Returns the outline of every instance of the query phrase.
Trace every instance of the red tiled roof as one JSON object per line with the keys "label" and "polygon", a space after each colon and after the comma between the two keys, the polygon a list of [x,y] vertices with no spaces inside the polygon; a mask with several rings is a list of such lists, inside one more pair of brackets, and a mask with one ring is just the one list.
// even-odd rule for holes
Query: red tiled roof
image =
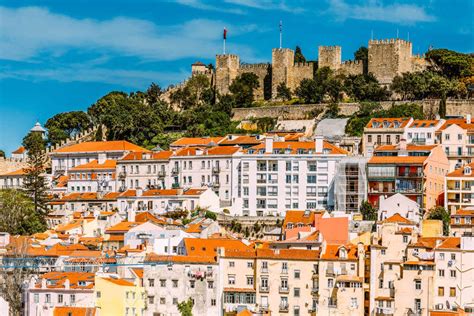
{"label": "red tiled roof", "polygon": [[[410,119],[411,118],[372,118],[368,123],[365,128],[405,128],[408,123]],[[380,125],[377,127],[373,127],[373,126],[374,121]],[[389,124],[388,127],[383,126],[384,122],[386,122]],[[401,124],[397,127],[394,126],[395,122],[399,122],[397,123]]]}
{"label": "red tiled roof", "polygon": [[454,119],[447,119],[446,122],[437,130],[440,131],[444,130],[447,128],[452,125],[457,125],[463,129],[470,131],[474,130],[474,121],[470,121],[472,122],[469,124],[467,123],[466,118],[458,118]]}
{"label": "red tiled roof", "polygon": [[134,286],[134,283],[128,281],[123,279],[109,278],[102,278],[102,279],[117,285],[122,286]]}
{"label": "red tiled roof", "polygon": [[[145,159],[147,160],[169,160],[169,158],[173,155],[173,151],[162,151],[158,152],[154,152],[150,154],[150,158]],[[131,160],[144,160],[144,157],[143,152],[131,152],[121,159],[126,161]]]}
{"label": "red tiled roof", "polygon": [[[291,154],[297,154],[301,151],[307,152],[311,152],[315,154],[322,154],[315,152],[315,141],[299,141],[297,142],[273,142],[273,150],[279,150],[284,151],[289,150]],[[347,151],[328,142],[323,141],[323,150],[329,150],[329,154],[334,154],[347,155],[348,153]],[[248,154],[249,150],[254,150],[257,155],[261,149],[265,150],[265,144],[263,143],[252,147],[246,150]]]}
{"label": "red tiled roof", "polygon": [[100,141],[98,142],[85,142],[72,145],[57,149],[52,153],[62,153],[85,152],[96,152],[113,151],[111,152],[120,151],[150,152],[146,149],[126,141]]}
{"label": "red tiled roof", "polygon": [[411,225],[414,225],[415,223],[402,216],[398,213],[395,213],[395,214],[387,218],[380,223],[399,223]]}
{"label": "red tiled roof", "polygon": [[217,144],[221,142],[221,141],[225,139],[225,137],[196,137],[192,138],[181,138],[172,143],[170,146],[174,147],[195,146],[207,146],[211,145],[211,143]]}
{"label": "red tiled roof", "polygon": [[[465,165],[460,168],[457,169],[446,175],[448,176],[445,177],[474,177],[474,163],[470,163],[470,164]],[[470,174],[465,174],[464,172],[466,167],[469,167],[471,170]]]}
{"label": "red tiled roof", "polygon": [[20,169],[10,172],[3,174],[0,175],[1,176],[22,176],[26,174],[26,170],[27,169],[24,168]]}
{"label": "red tiled roof", "polygon": [[20,146],[20,147],[13,151],[12,154],[22,154],[26,152],[26,148],[24,146]]}
{"label": "red tiled roof", "polygon": [[108,169],[115,170],[116,166],[116,160],[105,160],[103,164],[99,164],[98,160],[93,160],[88,163],[80,165],[77,166],[70,169],[70,170],[74,171],[79,170],[83,170]]}
{"label": "red tiled roof", "polygon": [[59,306],[55,306],[53,312],[53,316],[95,316],[96,314],[96,308],[94,307],[77,307]]}

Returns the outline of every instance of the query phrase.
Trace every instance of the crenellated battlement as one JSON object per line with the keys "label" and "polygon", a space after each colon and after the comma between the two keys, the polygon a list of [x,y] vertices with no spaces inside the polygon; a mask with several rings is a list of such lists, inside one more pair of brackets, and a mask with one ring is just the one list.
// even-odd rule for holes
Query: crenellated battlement
{"label": "crenellated battlement", "polygon": [[400,43],[406,45],[411,45],[413,44],[409,41],[401,39],[389,38],[391,39],[381,39],[369,40],[369,45],[382,45],[389,44]]}
{"label": "crenellated battlement", "polygon": [[251,64],[241,63],[240,65],[240,69],[244,70],[261,69],[267,69],[271,67],[271,64],[269,63],[263,63]]}
{"label": "crenellated battlement", "polygon": [[274,48],[273,47],[272,52],[293,52],[293,50],[288,48]]}
{"label": "crenellated battlement", "polygon": [[341,49],[341,46],[334,45],[332,46],[319,46],[320,49],[325,50],[337,50]]}
{"label": "crenellated battlement", "polygon": [[296,62],[298,63],[294,63],[294,67],[297,68],[302,68],[313,67],[314,65],[314,63],[308,62]]}
{"label": "crenellated battlement", "polygon": [[222,59],[224,58],[228,59],[237,60],[239,59],[239,56],[234,54],[216,54],[216,58],[218,59]]}
{"label": "crenellated battlement", "polygon": [[346,60],[348,61],[344,61],[340,64],[345,65],[357,65],[362,64],[362,62],[358,60]]}

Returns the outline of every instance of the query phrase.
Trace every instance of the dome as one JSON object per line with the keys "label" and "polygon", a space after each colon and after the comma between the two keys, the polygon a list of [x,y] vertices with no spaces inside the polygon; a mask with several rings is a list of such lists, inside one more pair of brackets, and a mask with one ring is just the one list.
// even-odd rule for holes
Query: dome
{"label": "dome", "polygon": [[43,128],[39,122],[36,122],[35,126],[29,131],[33,132],[37,132],[46,133],[46,129]]}

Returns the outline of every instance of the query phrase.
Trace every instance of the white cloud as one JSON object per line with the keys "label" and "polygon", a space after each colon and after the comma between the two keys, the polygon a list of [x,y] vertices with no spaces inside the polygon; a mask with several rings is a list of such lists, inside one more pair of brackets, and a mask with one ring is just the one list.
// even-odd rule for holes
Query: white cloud
{"label": "white cloud", "polygon": [[335,16],[337,20],[343,21],[349,19],[376,21],[381,21],[393,23],[408,24],[413,24],[419,22],[431,22],[437,19],[433,16],[428,14],[423,7],[418,6],[415,4],[406,4],[396,3],[385,5],[380,1],[373,0],[365,1],[361,4],[349,4],[342,0],[329,0],[329,8],[328,13]]}
{"label": "white cloud", "polygon": [[224,2],[232,4],[237,5],[243,6],[255,9],[268,10],[277,10],[295,13],[300,13],[304,11],[304,9],[300,7],[295,5],[293,1],[289,6],[284,0],[224,0]]}
{"label": "white cloud", "polygon": [[[149,60],[174,60],[193,57],[210,57],[221,50],[221,37],[223,26],[227,27],[233,36],[256,30],[256,26],[250,25],[241,26],[231,25],[222,21],[215,21],[204,19],[194,19],[181,24],[169,26],[159,26],[144,20],[121,17],[100,21],[92,19],[78,19],[64,15],[53,13],[44,8],[34,7],[27,7],[15,9],[0,7],[0,59],[23,61],[31,61],[44,55],[53,56],[60,56],[69,51],[77,51],[106,53],[110,52],[117,53],[121,56],[132,56]],[[248,59],[254,59],[251,48],[247,46],[234,44],[233,51]]]}
{"label": "white cloud", "polygon": [[204,10],[222,12],[227,13],[240,14],[244,14],[246,13],[242,10],[237,8],[225,8],[221,6],[217,6],[206,3],[200,0],[176,0],[175,2],[179,4],[183,5],[197,9]]}

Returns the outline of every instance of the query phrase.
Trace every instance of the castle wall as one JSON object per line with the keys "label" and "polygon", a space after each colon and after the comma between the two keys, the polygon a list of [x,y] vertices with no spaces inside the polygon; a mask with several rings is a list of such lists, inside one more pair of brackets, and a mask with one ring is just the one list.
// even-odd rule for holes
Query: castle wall
{"label": "castle wall", "polygon": [[361,61],[356,60],[354,61],[346,61],[341,64],[340,67],[337,72],[338,74],[351,75],[355,75],[362,74],[363,72],[363,62]]}
{"label": "castle wall", "polygon": [[260,100],[269,99],[272,95],[265,96],[265,87],[269,87],[271,84],[271,65],[267,63],[263,63],[259,64],[242,64],[237,72],[239,76],[244,73],[252,73],[257,75],[259,83],[259,87],[254,93],[255,100]]}
{"label": "castle wall", "polygon": [[428,63],[424,57],[425,56],[421,56],[417,55],[416,56],[412,56],[411,62],[412,64],[412,71],[414,72],[418,72],[426,70],[428,66]]}
{"label": "castle wall", "polygon": [[290,82],[291,74],[294,62],[294,51],[290,49],[282,48],[284,49],[272,49],[272,78],[271,82],[272,88],[272,99],[276,99],[278,85],[282,82],[286,83],[287,87]]}
{"label": "castle wall", "polygon": [[392,39],[388,40],[370,40],[368,50],[368,71],[374,74],[380,83],[386,85],[390,84],[395,76],[403,73],[412,71],[412,44],[408,41],[397,39]]}
{"label": "castle wall", "polygon": [[319,68],[328,67],[331,69],[336,70],[340,68],[341,64],[341,57],[342,51],[340,46],[319,46],[318,49],[318,66]]}
{"label": "castle wall", "polygon": [[[308,104],[304,105],[294,105],[272,106],[249,108],[237,108],[233,109],[233,115],[232,119],[238,121],[254,118],[272,117],[273,118],[288,120],[300,120],[313,119],[316,110],[324,109],[328,104]],[[474,99],[460,100],[452,100],[448,99],[446,103],[446,114],[452,116],[464,116],[467,114],[474,116]],[[422,105],[424,113],[437,113],[440,100],[429,100],[413,101],[415,103]],[[339,103],[340,115],[351,115],[359,110],[359,103]],[[383,109],[389,109],[393,104],[403,104],[411,101],[386,101],[380,103]]]}
{"label": "castle wall", "polygon": [[224,55],[216,55],[216,87],[217,91],[221,94],[225,94],[229,93],[229,87],[233,80],[237,77],[240,66],[240,61],[239,56],[230,54]]}
{"label": "castle wall", "polygon": [[291,70],[287,84],[287,87],[290,88],[293,93],[303,79],[313,79],[314,75],[315,64],[313,63],[295,63],[291,69]]}

